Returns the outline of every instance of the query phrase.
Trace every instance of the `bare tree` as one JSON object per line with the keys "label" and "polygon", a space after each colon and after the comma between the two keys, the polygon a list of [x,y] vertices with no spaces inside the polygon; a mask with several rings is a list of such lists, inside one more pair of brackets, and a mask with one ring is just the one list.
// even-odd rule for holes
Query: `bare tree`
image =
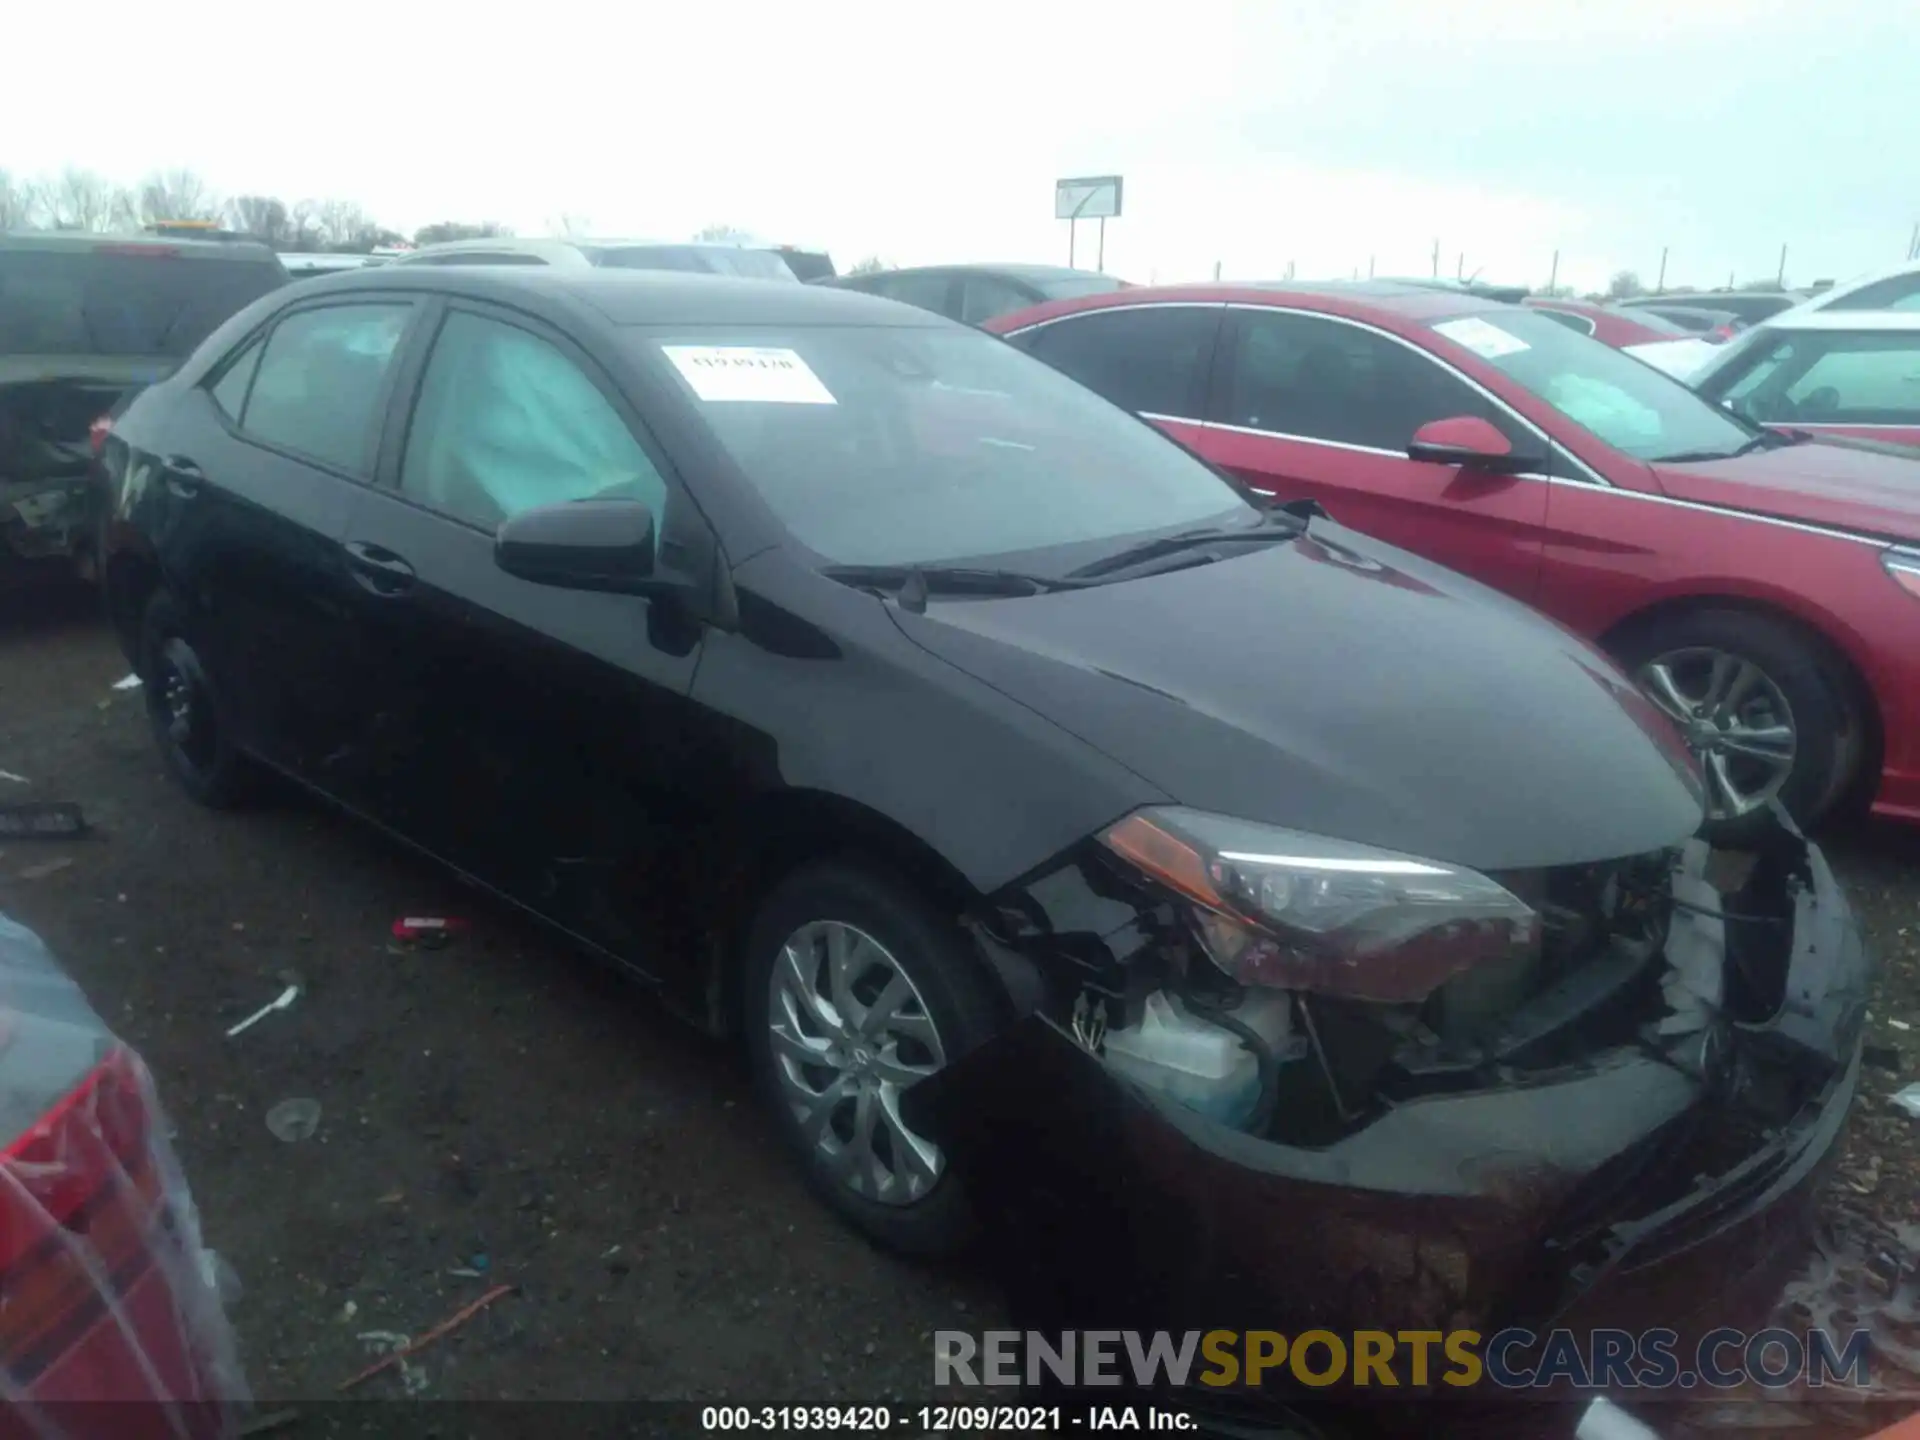
{"label": "bare tree", "polygon": [[27,229],[33,224],[40,207],[37,187],[24,180],[16,180],[8,171],[0,170],[0,231]]}
{"label": "bare tree", "polygon": [[552,234],[566,238],[577,239],[586,237],[592,234],[592,224],[590,218],[574,212],[564,212],[547,223]]}
{"label": "bare tree", "polygon": [[470,239],[510,237],[513,232],[509,227],[493,222],[474,223],[443,221],[421,227],[414,233],[414,244],[423,245]]}
{"label": "bare tree", "polygon": [[367,234],[377,228],[365,210],[358,203],[342,200],[329,200],[319,204],[317,227],[321,242],[330,248],[341,249],[355,245]]}
{"label": "bare tree", "polygon": [[103,232],[130,223],[135,207],[133,197],[97,173],[75,167],[68,167],[47,185],[42,195],[42,204],[52,229]]}
{"label": "bare tree", "polygon": [[693,238],[698,242],[746,242],[752,238],[749,232],[734,226],[722,224],[711,224],[701,229]]}
{"label": "bare tree", "polygon": [[179,168],[150,174],[140,185],[137,198],[137,207],[140,220],[147,224],[169,221],[209,221],[220,219],[221,205],[201,177],[191,170]]}
{"label": "bare tree", "polygon": [[288,247],[296,251],[310,251],[321,247],[324,237],[323,202],[312,199],[302,199],[288,206]]}
{"label": "bare tree", "polygon": [[1612,276],[1606,291],[1606,298],[1614,300],[1631,298],[1647,293],[1636,272],[1624,270]]}
{"label": "bare tree", "polygon": [[276,197],[257,195],[241,195],[230,202],[228,209],[232,226],[272,246],[284,248],[292,238],[293,229],[287,205]]}
{"label": "bare tree", "polygon": [[848,273],[855,275],[863,275],[877,273],[892,268],[878,256],[870,255],[853,265]]}

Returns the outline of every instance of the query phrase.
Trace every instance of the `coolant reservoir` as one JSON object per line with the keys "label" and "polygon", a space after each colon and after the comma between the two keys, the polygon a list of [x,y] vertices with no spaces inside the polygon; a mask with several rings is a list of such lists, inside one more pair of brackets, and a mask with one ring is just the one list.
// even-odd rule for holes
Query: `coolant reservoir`
{"label": "coolant reservoir", "polygon": [[[1113,1070],[1138,1084],[1224,1124],[1237,1127],[1246,1123],[1258,1103],[1260,1087],[1259,1062],[1239,1036],[1193,1012],[1162,990],[1146,998],[1141,1020],[1135,1025],[1105,1033],[1105,1058]],[[1282,1060],[1291,1057],[1290,1004],[1284,992],[1250,991],[1233,1016],[1261,1036]]]}

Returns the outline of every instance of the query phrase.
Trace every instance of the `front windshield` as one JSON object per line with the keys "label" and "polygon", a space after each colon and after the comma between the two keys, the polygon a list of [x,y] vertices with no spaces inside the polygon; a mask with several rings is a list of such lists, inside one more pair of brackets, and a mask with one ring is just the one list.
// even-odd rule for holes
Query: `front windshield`
{"label": "front windshield", "polygon": [[1682,456],[1730,455],[1746,446],[1758,432],[1706,402],[1678,381],[1633,356],[1570,330],[1539,313],[1514,308],[1439,321],[1431,327],[1436,334],[1467,349],[1610,446],[1643,461],[1660,461]]}
{"label": "front windshield", "polygon": [[637,329],[631,333],[645,363],[671,376],[704,424],[799,542],[834,564],[882,566],[972,564],[1019,555],[1025,565],[1046,565],[1033,552],[1052,552],[1056,570],[1146,532],[1254,521],[1258,513],[1205,465],[1137,419],[1051,368],[992,337],[960,328],[818,326],[746,331],[735,328]]}

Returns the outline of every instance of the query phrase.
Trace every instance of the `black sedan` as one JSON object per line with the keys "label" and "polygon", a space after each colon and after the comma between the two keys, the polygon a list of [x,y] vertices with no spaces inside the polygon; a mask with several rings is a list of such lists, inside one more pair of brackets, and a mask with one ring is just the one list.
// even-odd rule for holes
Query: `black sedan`
{"label": "black sedan", "polygon": [[[1003,1211],[1009,1183],[1066,1167],[1084,1178],[1071,1212],[1087,1234],[1158,1235],[1192,1283],[1259,1287],[1275,1319],[1416,1327],[1483,1312],[1545,1314],[1605,1280],[1649,1299],[1641,1261],[1600,1253],[1622,1234],[1695,1298],[1733,1269],[1758,1283],[1783,1265],[1854,1081],[1864,963],[1852,921],[1817,850],[1780,831],[1723,926],[1702,872],[1700,780],[1673,731],[1598,651],[1508,599],[1306,510],[1264,508],[1151,427],[996,338],[912,308],[830,288],[634,272],[394,266],[306,283],[252,305],[120,416],[104,447],[109,601],[173,774],[202,803],[232,805],[269,768],[357,813],[650,981],[703,1025],[743,1034],[767,1101],[822,1195],[872,1237],[911,1252],[948,1251],[968,1235],[972,1194]],[[1792,973],[1794,1029],[1773,1030]],[[1767,1080],[1720,1089],[1725,1065]]]}
{"label": "black sedan", "polygon": [[1125,289],[1125,282],[1099,272],[1032,264],[918,267],[849,274],[820,282],[911,304],[966,324],[980,325],[994,318],[1049,301]]}

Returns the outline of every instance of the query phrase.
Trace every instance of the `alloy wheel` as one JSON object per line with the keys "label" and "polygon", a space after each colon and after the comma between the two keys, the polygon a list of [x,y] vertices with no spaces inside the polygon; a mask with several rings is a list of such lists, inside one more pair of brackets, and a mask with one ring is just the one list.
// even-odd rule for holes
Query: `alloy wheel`
{"label": "alloy wheel", "polygon": [[858,1195],[887,1204],[908,1206],[928,1196],[943,1173],[944,1159],[935,1144],[911,1131],[900,1115],[899,1102],[904,1090],[940,1069],[946,1058],[941,1038],[920,992],[898,960],[870,934],[838,921],[812,921],[793,932],[782,946],[771,975],[769,1022],[776,1073],[783,1096],[809,1145],[830,1174]]}
{"label": "alloy wheel", "polygon": [[1781,689],[1758,665],[1728,651],[1707,647],[1690,647],[1661,653],[1641,666],[1635,678],[1648,697],[1680,727],[1683,737],[1706,773],[1711,819],[1734,819],[1754,812],[1777,796],[1793,771],[1798,748],[1794,714]]}
{"label": "alloy wheel", "polygon": [[174,641],[161,656],[154,688],[169,743],[183,761],[197,771],[205,770],[218,754],[211,707],[204,690],[194,677],[189,662],[172,652],[182,642]]}

